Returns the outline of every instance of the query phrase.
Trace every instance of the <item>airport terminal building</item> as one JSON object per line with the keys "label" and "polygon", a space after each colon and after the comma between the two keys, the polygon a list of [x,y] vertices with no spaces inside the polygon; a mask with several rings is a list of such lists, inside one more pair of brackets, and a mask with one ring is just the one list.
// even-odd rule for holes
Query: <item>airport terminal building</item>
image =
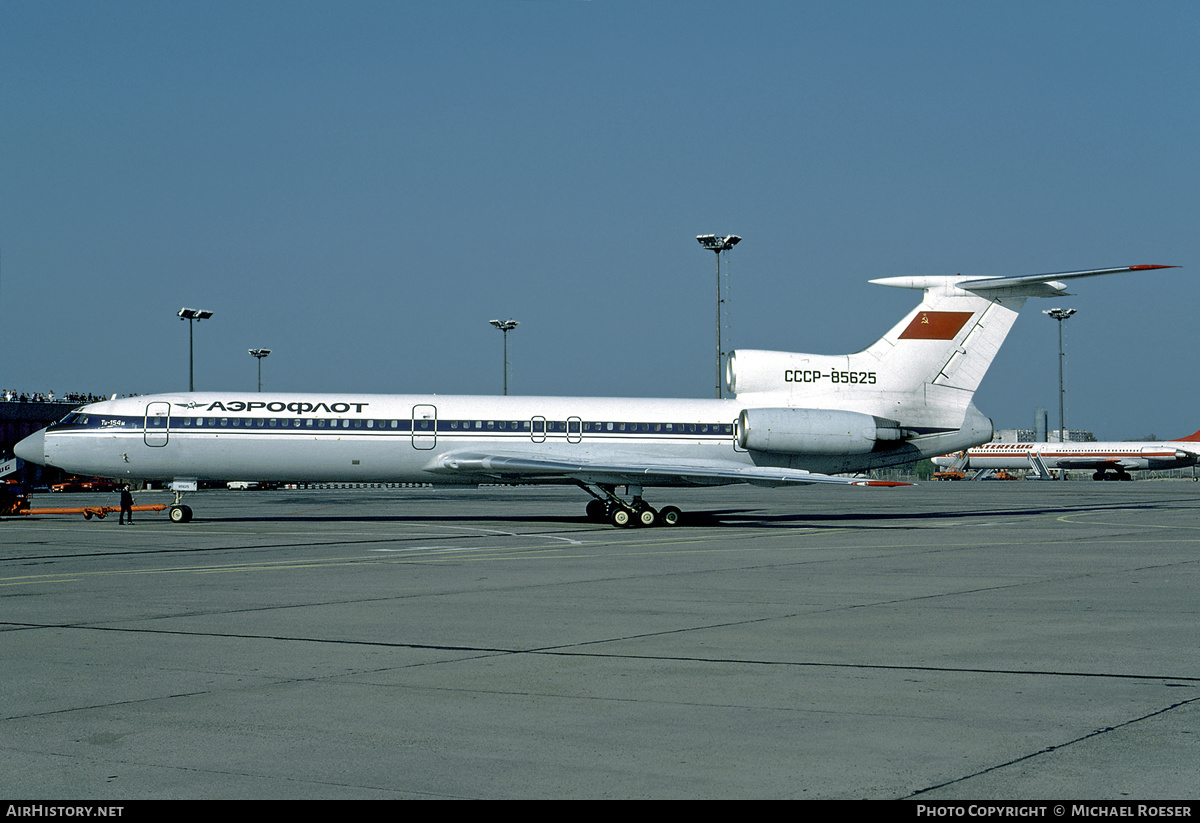
{"label": "airport terminal building", "polygon": [[[0,401],[0,461],[10,458],[17,442],[62,418],[80,404],[75,401],[21,400]],[[62,471],[28,463],[16,476],[27,486],[46,484],[61,479]]]}

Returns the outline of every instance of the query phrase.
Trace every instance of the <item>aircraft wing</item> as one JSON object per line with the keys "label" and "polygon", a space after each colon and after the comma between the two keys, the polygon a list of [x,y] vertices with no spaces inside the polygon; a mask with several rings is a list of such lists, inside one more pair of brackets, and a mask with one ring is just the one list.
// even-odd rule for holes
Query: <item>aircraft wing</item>
{"label": "aircraft wing", "polygon": [[732,461],[687,462],[649,459],[628,463],[587,460],[566,461],[519,455],[489,454],[474,452],[451,452],[440,456],[430,469],[439,472],[481,477],[495,481],[518,483],[561,481],[621,485],[720,485],[739,482],[772,486],[819,483],[868,486],[904,486],[908,483],[833,476],[793,469],[752,466]]}
{"label": "aircraft wing", "polygon": [[1114,468],[1135,469],[1140,468],[1139,464],[1118,458],[1092,457],[1056,457],[1052,462],[1057,468],[1066,469],[1088,469]]}

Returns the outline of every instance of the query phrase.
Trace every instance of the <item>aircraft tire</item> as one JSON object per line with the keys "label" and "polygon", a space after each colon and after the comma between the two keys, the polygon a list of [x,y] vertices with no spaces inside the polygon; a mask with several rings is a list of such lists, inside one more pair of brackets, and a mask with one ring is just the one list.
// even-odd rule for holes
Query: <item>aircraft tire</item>
{"label": "aircraft tire", "polygon": [[606,514],[606,505],[602,500],[596,499],[589,501],[586,507],[586,516],[591,520],[599,522],[604,521]]}
{"label": "aircraft tire", "polygon": [[633,520],[632,513],[627,509],[623,507],[616,507],[608,517],[612,525],[619,527],[628,527]]}
{"label": "aircraft tire", "polygon": [[169,508],[169,519],[174,523],[184,523],[189,522],[192,518],[192,510],[187,505],[176,505]]}
{"label": "aircraft tire", "polygon": [[649,506],[646,506],[638,511],[636,515],[636,525],[643,527],[650,527],[656,525],[658,521],[658,512]]}
{"label": "aircraft tire", "polygon": [[659,513],[659,523],[666,526],[674,526],[678,525],[681,519],[682,513],[679,509],[673,506],[665,506]]}

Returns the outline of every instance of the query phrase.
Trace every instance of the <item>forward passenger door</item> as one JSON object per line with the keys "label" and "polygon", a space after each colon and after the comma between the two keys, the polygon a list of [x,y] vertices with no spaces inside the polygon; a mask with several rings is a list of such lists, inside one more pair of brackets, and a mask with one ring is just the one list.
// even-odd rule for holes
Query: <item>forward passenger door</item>
{"label": "forward passenger door", "polygon": [[167,445],[169,437],[170,407],[169,403],[156,401],[146,405],[144,424],[144,441],[148,447],[162,447]]}

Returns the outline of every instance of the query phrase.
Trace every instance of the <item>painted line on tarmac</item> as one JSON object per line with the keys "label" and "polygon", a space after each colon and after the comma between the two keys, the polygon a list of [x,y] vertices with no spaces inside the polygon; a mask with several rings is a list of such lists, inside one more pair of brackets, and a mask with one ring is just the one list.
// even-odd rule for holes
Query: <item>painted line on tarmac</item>
{"label": "painted line on tarmac", "polygon": [[1085,520],[1077,521],[1071,518],[1088,518],[1088,512],[1059,516],[1058,521],[1075,525],[1111,526],[1117,528],[1147,528],[1170,529],[1184,529],[1193,530],[1200,529],[1200,526],[1191,524],[1160,524],[1142,523],[1138,524],[1105,522],[1101,521]]}

